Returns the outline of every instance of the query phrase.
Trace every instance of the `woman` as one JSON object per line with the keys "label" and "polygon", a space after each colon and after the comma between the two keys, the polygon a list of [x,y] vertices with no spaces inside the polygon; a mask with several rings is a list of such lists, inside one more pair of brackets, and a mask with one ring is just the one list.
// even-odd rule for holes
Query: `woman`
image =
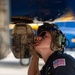
{"label": "woman", "polygon": [[[29,66],[28,75],[75,75],[75,59],[71,57],[71,56],[64,53],[64,49],[66,46],[66,42],[67,40],[63,33],[61,31],[56,24],[43,23],[45,24],[41,26],[38,28],[38,36],[36,37],[35,44],[33,44],[34,48],[33,52],[31,53],[33,54],[32,57],[31,62]],[[44,60],[45,64],[42,68],[40,72],[39,70],[39,66],[38,64],[39,60],[39,57],[40,57]]]}

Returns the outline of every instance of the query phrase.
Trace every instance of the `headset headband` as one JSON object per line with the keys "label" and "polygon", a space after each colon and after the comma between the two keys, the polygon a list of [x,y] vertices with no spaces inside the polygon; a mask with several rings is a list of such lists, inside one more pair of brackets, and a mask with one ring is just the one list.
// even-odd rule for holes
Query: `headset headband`
{"label": "headset headband", "polygon": [[40,26],[39,25],[38,32],[37,31],[38,35],[43,31],[50,31],[50,30],[54,31],[58,31],[59,29],[59,27],[58,26],[54,24],[44,23],[44,25]]}

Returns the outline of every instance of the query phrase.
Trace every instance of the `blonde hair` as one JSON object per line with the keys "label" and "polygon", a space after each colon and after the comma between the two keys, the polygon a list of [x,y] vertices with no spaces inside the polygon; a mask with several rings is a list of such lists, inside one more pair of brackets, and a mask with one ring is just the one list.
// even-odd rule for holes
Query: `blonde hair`
{"label": "blonde hair", "polygon": [[56,31],[54,31],[50,30],[50,33],[52,37],[52,39],[50,47],[53,51],[57,51],[58,50],[62,51],[63,50],[59,43],[59,39],[60,33],[59,33]]}

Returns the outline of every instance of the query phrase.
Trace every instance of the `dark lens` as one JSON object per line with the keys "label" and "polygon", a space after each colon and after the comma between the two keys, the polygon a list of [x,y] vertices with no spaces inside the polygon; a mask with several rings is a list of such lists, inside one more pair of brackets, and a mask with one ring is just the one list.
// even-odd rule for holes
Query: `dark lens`
{"label": "dark lens", "polygon": [[43,32],[38,36],[45,37],[43,36],[47,33],[45,32]]}

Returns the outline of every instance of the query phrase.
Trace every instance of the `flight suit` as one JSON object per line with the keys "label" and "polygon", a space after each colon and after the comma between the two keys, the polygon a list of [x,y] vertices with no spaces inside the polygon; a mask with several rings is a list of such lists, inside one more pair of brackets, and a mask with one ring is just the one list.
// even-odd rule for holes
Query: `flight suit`
{"label": "flight suit", "polygon": [[53,53],[48,59],[46,63],[42,68],[40,72],[41,74],[42,75],[75,75],[75,59],[69,55],[65,53],[62,53],[61,51],[57,51]]}

